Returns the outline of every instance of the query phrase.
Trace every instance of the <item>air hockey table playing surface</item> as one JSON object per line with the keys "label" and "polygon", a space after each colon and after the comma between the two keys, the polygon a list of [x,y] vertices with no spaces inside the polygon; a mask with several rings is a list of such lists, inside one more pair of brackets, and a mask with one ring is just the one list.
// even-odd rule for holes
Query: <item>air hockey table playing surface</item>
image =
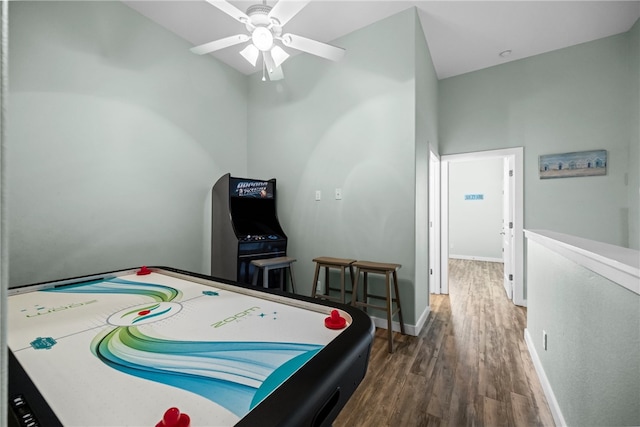
{"label": "air hockey table playing surface", "polygon": [[[133,269],[11,289],[8,298],[7,336],[10,352],[9,393],[11,412],[26,425],[30,418],[42,425],[89,426],[155,426],[168,408],[176,407],[191,418],[191,426],[270,425],[329,425],[365,376],[373,332],[371,320],[365,313],[347,306],[322,302],[305,297],[253,288],[165,267],[158,267],[143,275]],[[328,329],[324,321],[335,308],[347,322],[343,329]]]}

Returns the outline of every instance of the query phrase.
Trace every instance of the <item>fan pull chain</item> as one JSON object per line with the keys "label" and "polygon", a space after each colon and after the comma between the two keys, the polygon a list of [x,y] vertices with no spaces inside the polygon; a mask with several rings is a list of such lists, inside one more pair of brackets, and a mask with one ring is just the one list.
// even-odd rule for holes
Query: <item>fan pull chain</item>
{"label": "fan pull chain", "polygon": [[266,65],[264,59],[264,53],[263,56],[263,63],[262,70],[263,72],[262,81],[266,81],[265,73],[266,67]]}

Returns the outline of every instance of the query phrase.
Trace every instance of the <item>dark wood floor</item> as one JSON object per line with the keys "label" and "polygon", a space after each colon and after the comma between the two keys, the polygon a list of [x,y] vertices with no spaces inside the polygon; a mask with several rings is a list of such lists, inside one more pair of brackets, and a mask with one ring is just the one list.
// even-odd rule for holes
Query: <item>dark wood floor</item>
{"label": "dark wood floor", "polygon": [[386,330],[376,330],[368,372],[359,388],[334,422],[334,427],[375,426],[463,426],[467,425],[488,426],[553,426],[554,422],[523,338],[526,321],[526,309],[514,306],[507,298],[502,284],[502,264],[498,263],[458,260],[450,260],[449,295],[431,295],[431,312],[425,326],[418,337],[394,334],[396,349],[394,354],[387,353]]}

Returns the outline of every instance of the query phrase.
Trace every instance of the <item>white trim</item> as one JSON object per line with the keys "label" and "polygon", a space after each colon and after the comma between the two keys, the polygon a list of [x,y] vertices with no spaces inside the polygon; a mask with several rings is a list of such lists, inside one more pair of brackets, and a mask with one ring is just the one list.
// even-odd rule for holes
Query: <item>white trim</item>
{"label": "white trim", "polygon": [[543,390],[555,422],[556,426],[565,426],[567,425],[549,381],[547,377],[528,330],[525,327],[524,338],[530,355]]}
{"label": "white trim", "polygon": [[[416,325],[410,325],[405,323],[405,334],[413,336],[418,336],[425,324],[431,311],[429,306],[427,306],[421,315]],[[378,317],[370,316],[376,328],[387,329],[387,319]],[[395,332],[400,332],[400,325],[399,321],[392,321],[392,330]]]}
{"label": "white trim", "polygon": [[455,259],[472,260],[479,261],[494,262],[503,263],[503,259],[501,258],[486,257],[478,256],[462,255],[450,254],[449,257],[451,259]]}
{"label": "white trim", "polygon": [[428,221],[429,239],[429,269],[433,269],[433,274],[429,273],[429,293],[441,294],[441,287],[440,232],[440,157],[433,146],[429,143],[429,194],[428,199],[429,205],[428,209],[429,215]]}
{"label": "white trim", "polygon": [[[405,331],[410,334],[414,336],[418,336],[424,327],[431,311],[430,306],[427,306],[423,311],[417,322],[415,326],[405,325]],[[411,329],[412,333],[409,333],[409,329]]]}
{"label": "white trim", "polygon": [[449,162],[468,161],[472,161],[486,159],[498,158],[502,158],[507,156],[516,154],[517,151],[522,151],[522,147],[514,147],[516,148],[511,148],[491,150],[444,155],[441,156],[441,160]]}
{"label": "white trim", "polygon": [[567,258],[639,295],[640,293],[640,251],[617,246],[556,232],[545,230],[525,230],[524,234],[530,240],[534,241]]}
{"label": "white trim", "polygon": [[441,174],[440,181],[441,185],[440,224],[441,228],[440,233],[440,239],[441,285],[440,289],[442,294],[448,294],[448,273],[449,243],[448,235],[449,223],[448,213],[449,203],[449,184],[448,186],[449,163],[445,161],[441,156],[440,170]]}
{"label": "white trim", "polygon": [[494,158],[514,157],[514,184],[515,188],[514,213],[514,238],[515,256],[514,263],[513,300],[514,304],[522,306],[528,305],[524,296],[524,237],[523,232],[524,210],[523,194],[524,188],[524,151],[523,147],[512,148],[447,155],[441,156],[441,195],[442,199],[441,210],[441,231],[442,293],[448,293],[448,267],[447,263],[449,256],[448,192],[448,171],[450,162],[469,161]]}

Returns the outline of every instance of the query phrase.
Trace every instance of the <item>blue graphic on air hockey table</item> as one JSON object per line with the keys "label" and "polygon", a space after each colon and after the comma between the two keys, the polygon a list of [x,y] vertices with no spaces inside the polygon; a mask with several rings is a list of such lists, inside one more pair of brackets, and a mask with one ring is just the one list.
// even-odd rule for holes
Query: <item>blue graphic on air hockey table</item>
{"label": "blue graphic on air hockey table", "polygon": [[[186,390],[195,393],[224,407],[239,417],[243,417],[318,352],[324,346],[315,344],[280,342],[254,342],[178,341],[146,336],[138,326],[165,318],[180,311],[182,292],[169,286],[111,278],[68,287],[49,289],[44,292],[103,294],[135,294],[152,298],[157,303],[145,304],[115,313],[109,319],[109,323],[116,327],[98,334],[91,342],[91,352],[108,366],[127,374]],[[218,292],[204,291],[203,296],[213,298],[220,296]]]}

